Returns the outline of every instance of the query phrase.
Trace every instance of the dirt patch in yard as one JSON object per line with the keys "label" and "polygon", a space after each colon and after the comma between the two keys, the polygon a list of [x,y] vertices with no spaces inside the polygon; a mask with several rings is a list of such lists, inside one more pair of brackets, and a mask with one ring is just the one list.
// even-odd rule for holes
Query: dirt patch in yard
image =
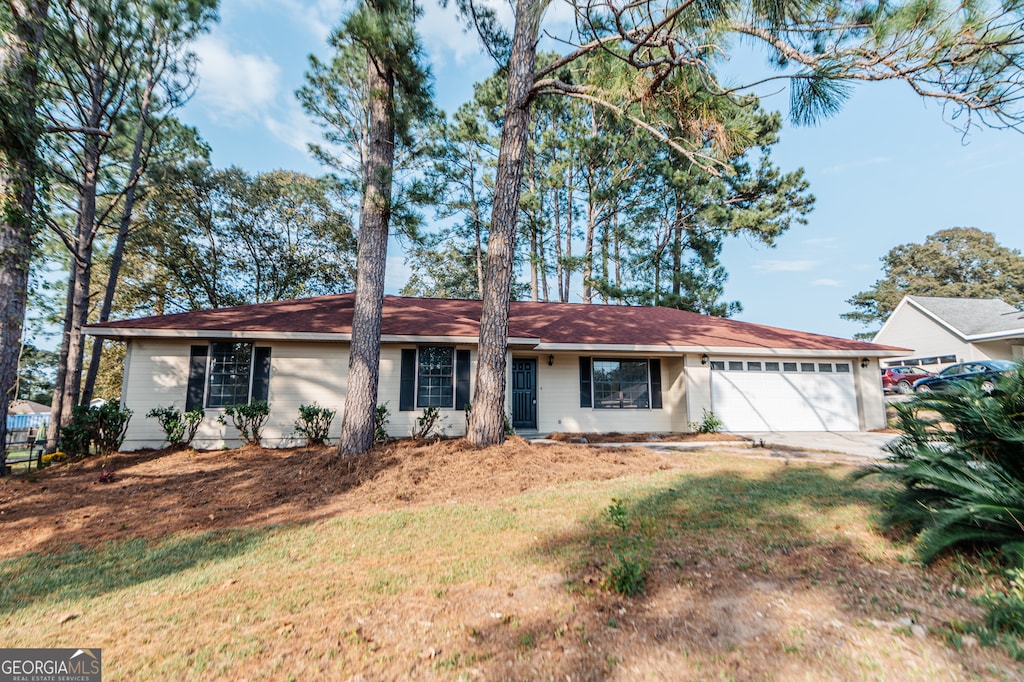
{"label": "dirt patch in yard", "polygon": [[[182,531],[204,531],[310,521],[352,511],[363,512],[438,503],[482,502],[577,480],[600,480],[672,468],[672,457],[640,448],[590,450],[567,444],[534,446],[514,436],[502,446],[476,451],[460,439],[422,443],[399,441],[377,448],[363,457],[338,459],[333,447],[284,449],[247,448],[220,451],[162,450],[115,454],[103,461],[92,459],[54,466],[39,472],[19,475],[0,483],[0,522],[4,527],[0,558],[15,556],[31,551],[57,552],[71,543],[91,547],[110,541],[129,538],[160,538]],[[112,473],[112,482],[98,482],[104,469]]]}
{"label": "dirt patch in yard", "polygon": [[[201,537],[214,544],[237,530],[259,534],[252,547],[192,567],[187,579],[127,579],[104,592],[82,577],[81,596],[46,606],[46,591],[18,585],[0,612],[5,629],[40,646],[102,646],[106,679],[501,680],[768,679],[1022,680],[1022,668],[997,647],[983,647],[962,628],[983,615],[970,599],[988,586],[952,560],[927,568],[915,564],[907,547],[881,537],[868,521],[876,489],[844,479],[850,469],[821,460],[767,459],[740,447],[697,455],[567,444],[535,445],[513,437],[505,445],[476,451],[461,440],[389,444],[361,457],[336,461],[333,448],[148,451],[62,465],[0,481],[1,556],[9,568],[85,546],[97,554],[142,537],[159,557],[167,537]],[[605,510],[617,496],[629,500],[647,571],[642,593],[626,598],[606,588],[619,542]],[[104,467],[114,473],[112,482],[98,482]]]}

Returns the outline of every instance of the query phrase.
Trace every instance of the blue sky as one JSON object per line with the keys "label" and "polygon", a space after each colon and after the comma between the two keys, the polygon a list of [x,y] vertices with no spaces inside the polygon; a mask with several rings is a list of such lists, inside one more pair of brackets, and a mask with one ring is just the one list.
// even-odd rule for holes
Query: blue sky
{"label": "blue sky", "polygon": [[[1024,156],[1024,134],[975,127],[967,139],[945,121],[940,104],[923,102],[905,86],[893,83],[861,85],[839,114],[813,127],[786,126],[773,157],[784,171],[804,167],[817,203],[807,225],[792,228],[773,249],[736,239],[727,243],[722,259],[730,274],[725,297],[744,304],[739,319],[848,338],[863,329],[838,317],[849,310],[846,299],[872,285],[881,275],[879,259],[895,245],[919,241],[941,228],[970,225],[993,233],[1003,245],[1024,250],[1024,234],[1019,221]],[[211,144],[216,166],[237,165],[251,172],[285,168],[316,174],[324,172],[306,152],[306,144],[319,138],[317,128],[305,117],[292,94],[302,83],[309,53],[327,55],[326,38],[347,7],[340,0],[222,0],[220,24],[195,45],[201,61],[197,94],[179,114]],[[471,95],[473,83],[486,77],[494,67],[478,50],[476,39],[456,28],[451,10],[445,10],[427,3],[419,29],[435,75],[435,92],[439,107],[451,112]],[[397,293],[407,276],[400,252],[395,249],[388,265],[388,293]],[[766,98],[765,106],[787,112],[787,94],[783,92]],[[566,10],[556,4],[549,10],[548,25],[558,26]],[[745,57],[746,64],[731,65],[738,75],[759,62]]]}

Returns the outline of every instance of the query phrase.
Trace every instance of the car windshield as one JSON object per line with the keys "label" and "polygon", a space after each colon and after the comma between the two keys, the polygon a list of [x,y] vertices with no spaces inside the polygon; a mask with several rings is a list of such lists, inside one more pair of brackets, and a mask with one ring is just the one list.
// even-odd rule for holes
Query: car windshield
{"label": "car windshield", "polygon": [[1013,362],[998,360],[992,361],[989,364],[991,368],[997,371],[1008,371],[1014,369],[1015,365]]}

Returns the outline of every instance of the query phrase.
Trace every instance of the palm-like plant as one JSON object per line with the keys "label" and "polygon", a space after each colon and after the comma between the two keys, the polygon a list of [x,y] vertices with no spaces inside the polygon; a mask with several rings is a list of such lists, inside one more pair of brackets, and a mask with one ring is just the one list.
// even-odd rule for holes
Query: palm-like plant
{"label": "palm-like plant", "polygon": [[899,428],[904,434],[886,447],[892,453],[886,462],[859,472],[858,476],[876,474],[900,484],[889,502],[882,521],[890,527],[902,527],[918,535],[918,551],[922,560],[929,563],[945,550],[959,544],[981,544],[999,547],[1011,564],[1024,565],[1024,363],[1019,363],[1013,372],[996,383],[994,388],[986,391],[981,382],[966,382],[949,391],[918,395],[896,407]]}

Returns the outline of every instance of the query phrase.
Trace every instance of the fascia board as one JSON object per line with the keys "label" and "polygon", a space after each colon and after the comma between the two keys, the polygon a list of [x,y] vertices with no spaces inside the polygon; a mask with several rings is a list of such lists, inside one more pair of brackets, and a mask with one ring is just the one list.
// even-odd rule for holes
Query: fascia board
{"label": "fascia board", "polygon": [[1021,336],[1024,336],[1024,328],[1020,328],[1018,329],[1010,330],[973,335],[965,338],[968,341],[972,342],[979,341],[996,340],[1004,338],[1009,338]]}
{"label": "fascia board", "polygon": [[744,347],[648,345],[586,344],[542,343],[535,350],[544,352],[569,351],[624,353],[639,352],[659,354],[680,354],[693,353],[741,356],[808,357],[893,357],[909,355],[913,352],[908,349],[895,350],[889,349],[866,350],[862,349],[799,349]]}

